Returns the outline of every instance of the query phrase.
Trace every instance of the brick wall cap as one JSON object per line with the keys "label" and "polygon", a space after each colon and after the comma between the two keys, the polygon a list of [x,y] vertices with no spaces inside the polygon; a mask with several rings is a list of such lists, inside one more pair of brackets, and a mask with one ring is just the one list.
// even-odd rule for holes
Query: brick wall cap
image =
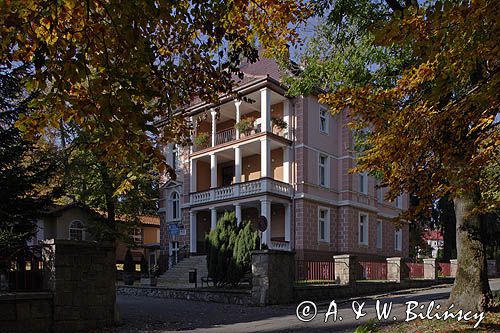
{"label": "brick wall cap", "polygon": [[255,251],[251,251],[251,255],[257,255],[268,254],[289,255],[295,255],[295,252],[291,251],[270,250],[269,250],[253,250]]}
{"label": "brick wall cap", "polygon": [[401,257],[389,257],[385,259],[388,261],[401,261],[404,259]]}
{"label": "brick wall cap", "polygon": [[334,255],[333,258],[336,259],[353,259],[357,256],[349,254],[348,254],[344,254],[340,255]]}
{"label": "brick wall cap", "polygon": [[437,262],[437,259],[433,258],[425,258],[424,257],[423,262]]}

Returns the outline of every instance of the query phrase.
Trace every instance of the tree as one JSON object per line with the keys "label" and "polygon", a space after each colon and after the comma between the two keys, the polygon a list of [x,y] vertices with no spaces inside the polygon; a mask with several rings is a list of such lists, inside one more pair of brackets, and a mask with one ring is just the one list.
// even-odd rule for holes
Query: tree
{"label": "tree", "polygon": [[[374,30],[374,45],[382,47],[396,45],[410,51],[412,62],[397,79],[395,86],[379,86],[374,82],[356,87],[337,86],[330,92],[320,96],[320,102],[330,105],[332,112],[337,113],[347,109],[354,129],[370,128],[371,133],[366,140],[367,148],[357,160],[358,164],[354,171],[382,172],[392,198],[404,191],[417,194],[420,204],[405,215],[430,207],[434,197],[449,196],[453,201],[457,224],[458,271],[449,301],[464,310],[481,311],[487,306],[489,297],[484,238],[486,227],[484,214],[500,204],[497,195],[482,195],[483,169],[487,166],[499,167],[499,132],[497,114],[499,106],[498,93],[497,2],[489,0],[469,1],[444,1],[420,7],[415,3],[400,7],[388,21],[383,21]],[[398,1],[385,1],[394,5]]]}
{"label": "tree", "polygon": [[[74,122],[88,133],[100,133],[90,148],[113,161],[150,161],[160,165],[163,158],[154,143],[159,135],[164,142],[176,141],[183,142],[189,141],[189,126],[184,115],[176,112],[196,97],[209,102],[216,101],[220,93],[230,92],[242,58],[255,61],[258,56],[255,46],[256,39],[270,52],[285,51],[287,43],[296,41],[297,34],[294,29],[309,13],[305,4],[289,0],[223,1],[131,1],[124,3],[104,0],[47,2],[43,0],[30,1],[8,1],[3,3],[0,21],[0,65],[13,66],[17,63],[26,64],[31,71],[32,79],[25,87],[39,94],[30,102],[36,109],[33,114],[26,115],[18,121],[18,127],[32,139],[36,139],[49,128],[59,128],[62,123]],[[153,125],[158,119],[162,121],[161,131]]]}
{"label": "tree", "polygon": [[2,66],[0,70],[0,248],[8,252],[16,247],[25,245],[27,240],[31,238],[36,231],[36,220],[50,202],[51,198],[58,193],[55,189],[47,190],[47,183],[57,169],[58,155],[53,151],[48,150],[23,139],[20,132],[14,125],[21,112],[27,114],[31,111],[27,105],[33,96],[25,94],[22,81],[25,74],[25,67],[18,67],[10,70]]}
{"label": "tree", "polygon": [[215,229],[211,230],[206,237],[207,249],[207,262],[208,274],[213,280],[215,286],[223,286],[228,284],[237,285],[245,273],[249,271],[251,267],[251,257],[250,252],[256,249],[260,241],[257,232],[252,230],[250,222],[242,222],[238,227],[236,217],[234,212],[226,212],[219,220]]}

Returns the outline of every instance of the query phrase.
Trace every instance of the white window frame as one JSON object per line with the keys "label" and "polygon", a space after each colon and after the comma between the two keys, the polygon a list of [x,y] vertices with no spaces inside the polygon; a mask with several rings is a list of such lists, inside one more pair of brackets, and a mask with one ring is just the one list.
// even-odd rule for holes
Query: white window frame
{"label": "white window frame", "polygon": [[[323,242],[330,243],[330,209],[325,207],[318,207],[318,240],[319,242]],[[322,222],[324,225],[324,229],[325,237],[321,237],[321,226]],[[325,217],[321,219],[321,212],[326,212]]]}
{"label": "white window frame", "polygon": [[174,170],[180,169],[179,168],[179,164],[180,166],[179,159],[179,148],[175,143],[174,145],[173,143],[171,152],[172,166]]}
{"label": "white window frame", "polygon": [[[68,239],[71,240],[85,240],[85,226],[83,222],[79,220],[73,220],[70,224],[68,230]],[[81,233],[81,239],[78,239],[72,238],[72,231]],[[82,226],[73,226],[76,224],[80,224]]]}
{"label": "white window frame", "polygon": [[[368,246],[369,242],[368,238],[369,234],[369,215],[365,213],[360,212],[358,216],[358,244],[360,245],[364,245]],[[362,224],[362,216],[366,218],[365,219]],[[363,224],[363,231],[361,234],[361,227]],[[363,237],[360,236],[363,235]]]}
{"label": "white window frame", "polygon": [[[320,133],[327,134],[328,136],[329,132],[329,115],[326,107],[322,106],[320,106],[319,111],[319,127]],[[324,119],[324,123],[325,125],[323,129],[322,127],[322,119]]]}
{"label": "white window frame", "polygon": [[400,195],[396,197],[394,201],[395,207],[400,209],[404,208],[402,206],[402,195]]}
{"label": "white window frame", "polygon": [[[180,220],[181,211],[180,206],[180,196],[178,192],[176,191],[172,191],[169,196],[169,203],[170,219],[173,220]],[[177,202],[177,207],[174,207],[174,202]],[[176,195],[176,198],[173,197]]]}
{"label": "white window frame", "polygon": [[394,249],[397,251],[402,251],[402,229],[400,228],[398,229],[396,229],[394,233]]}
{"label": "white window frame", "polygon": [[359,173],[359,192],[366,195],[368,194],[368,174],[366,173]]}
{"label": "white window frame", "polygon": [[383,235],[383,221],[381,220],[377,220],[376,231],[376,245],[377,249],[382,249]]}
{"label": "white window frame", "polygon": [[[329,171],[330,173],[329,166],[329,158],[327,155],[319,153],[318,158],[318,184],[323,187],[329,187]],[[324,183],[322,183],[321,175],[321,171],[322,167],[324,170]],[[321,158],[324,158],[325,163],[321,163]]]}

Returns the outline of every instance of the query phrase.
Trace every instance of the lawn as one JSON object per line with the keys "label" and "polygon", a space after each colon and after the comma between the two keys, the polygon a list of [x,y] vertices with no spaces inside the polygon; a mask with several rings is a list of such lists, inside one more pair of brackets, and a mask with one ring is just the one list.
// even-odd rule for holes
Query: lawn
{"label": "lawn", "polygon": [[488,311],[478,327],[474,328],[475,321],[458,321],[453,319],[445,320],[416,320],[406,323],[393,324],[384,326],[378,326],[376,322],[372,321],[362,326],[357,328],[356,333],[373,333],[377,332],[382,333],[432,333],[436,332],[441,333],[457,333],[480,332],[500,332],[500,291],[493,291],[493,309],[490,313]]}

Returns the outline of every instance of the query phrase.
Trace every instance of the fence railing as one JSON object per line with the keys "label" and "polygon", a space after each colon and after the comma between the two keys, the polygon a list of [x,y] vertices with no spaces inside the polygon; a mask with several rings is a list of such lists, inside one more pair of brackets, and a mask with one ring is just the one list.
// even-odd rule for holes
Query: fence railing
{"label": "fence railing", "polygon": [[297,282],[328,282],[333,283],[335,280],[335,263],[332,261],[318,261],[300,260],[296,260],[296,274],[295,278]]}
{"label": "fence railing", "polygon": [[422,263],[406,263],[407,266],[409,270],[409,277],[410,279],[417,278],[423,278],[424,276],[424,264]]}
{"label": "fence railing", "polygon": [[446,277],[450,277],[451,275],[451,264],[449,263],[438,263],[439,267],[439,276]]}
{"label": "fence railing", "polygon": [[42,256],[42,246],[25,246],[6,253],[4,250],[0,255],[0,290],[9,291],[41,291],[47,289],[45,263]]}
{"label": "fence railing", "polygon": [[359,278],[365,280],[387,280],[387,262],[359,262],[361,269],[361,273]]}

